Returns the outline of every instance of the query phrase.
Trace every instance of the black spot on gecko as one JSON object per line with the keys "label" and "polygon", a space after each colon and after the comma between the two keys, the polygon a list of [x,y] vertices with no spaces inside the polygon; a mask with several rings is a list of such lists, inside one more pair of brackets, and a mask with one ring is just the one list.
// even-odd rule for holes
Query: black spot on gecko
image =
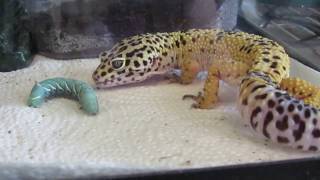
{"label": "black spot on gecko", "polygon": [[174,61],[174,57],[171,57],[171,63],[175,62]]}
{"label": "black spot on gecko", "polygon": [[288,143],[289,141],[290,140],[286,137],[281,136],[277,136],[277,141],[280,143]]}
{"label": "black spot on gecko", "polygon": [[295,107],[294,106],[294,105],[290,103],[288,107],[288,112],[293,112]]}
{"label": "black spot on gecko", "polygon": [[259,43],[259,45],[264,46],[268,45],[268,44],[264,42],[260,42],[262,43]]}
{"label": "black spot on gecko", "polygon": [[306,119],[309,118],[310,118],[311,114],[310,110],[308,109],[306,109],[304,113],[304,115]]}
{"label": "black spot on gecko", "polygon": [[118,51],[118,53],[120,53],[127,49],[127,46],[125,46],[121,47]]}
{"label": "black spot on gecko", "polygon": [[278,98],[283,94],[279,92],[275,92],[275,97]]}
{"label": "black spot on gecko", "polygon": [[273,108],[274,107],[276,103],[271,99],[269,99],[268,102],[268,106],[269,108]]}
{"label": "black spot on gecko", "polygon": [[281,131],[286,131],[284,130],[288,129],[289,125],[288,124],[288,117],[286,114],[282,119],[282,121],[278,120],[277,122],[276,120],[276,128],[280,130]]}
{"label": "black spot on gecko", "polygon": [[248,105],[248,99],[246,98],[244,98],[242,102],[243,105]]}
{"label": "black spot on gecko", "polygon": [[283,106],[277,106],[276,111],[280,114],[281,114],[285,111],[284,110]]}
{"label": "black spot on gecko", "polygon": [[318,138],[320,137],[320,130],[318,129],[314,129],[312,132],[313,137]]}
{"label": "black spot on gecko", "polygon": [[135,74],[133,72],[129,72],[125,77],[129,77],[133,75]]}
{"label": "black spot on gecko", "polygon": [[317,115],[317,111],[313,106],[311,109],[315,115]]}
{"label": "black spot on gecko", "polygon": [[270,40],[269,42],[274,46],[278,46],[275,42]]}
{"label": "black spot on gecko", "polygon": [[143,61],[143,65],[146,66],[148,62],[144,60]]}
{"label": "black spot on gecko", "polygon": [[273,55],[273,59],[280,59],[280,57],[275,55],[274,57]]}
{"label": "black spot on gecko", "polygon": [[134,65],[136,68],[140,67],[140,63],[138,61],[134,61]]}
{"label": "black spot on gecko", "polygon": [[261,99],[261,100],[265,99],[268,95],[269,94],[263,94],[255,96],[256,101],[257,100]]}
{"label": "black spot on gecko", "polygon": [[222,31],[221,31],[217,33],[216,36],[223,36],[224,32]]}
{"label": "black spot on gecko", "polygon": [[253,120],[262,110],[259,106],[255,108],[252,113],[250,119],[251,126],[252,126],[255,130],[257,126],[257,122],[255,123],[254,124]]}
{"label": "black spot on gecko", "polygon": [[270,68],[276,68],[278,63],[276,62],[272,62],[272,65],[271,63]]}
{"label": "black spot on gecko", "polygon": [[112,70],[114,69],[110,68],[108,69],[108,73],[110,73],[114,71]]}
{"label": "black spot on gecko", "polygon": [[185,41],[187,40],[182,39],[181,41],[184,46],[185,46],[187,42]]}
{"label": "black spot on gecko", "polygon": [[141,53],[140,53],[135,56],[142,58],[143,58],[143,54]]}
{"label": "black spot on gecko", "polygon": [[267,63],[269,63],[271,61],[267,58],[263,58],[262,60]]}
{"label": "black spot on gecko", "polygon": [[239,51],[242,51],[243,50],[245,46],[244,45],[240,47]]}
{"label": "black spot on gecko", "polygon": [[125,62],[125,66],[128,66],[130,64],[130,60],[126,60]]}
{"label": "black spot on gecko", "polygon": [[293,135],[295,139],[295,141],[297,141],[301,139],[303,134],[305,130],[305,123],[302,121],[301,121],[298,123],[299,127],[297,130],[293,130]]}
{"label": "black spot on gecko", "polygon": [[273,70],[273,72],[279,75],[280,75],[280,72],[277,70]]}
{"label": "black spot on gecko", "polygon": [[283,96],[285,97],[284,98],[289,101],[291,100],[291,97],[287,94]]}
{"label": "black spot on gecko", "polygon": [[317,125],[317,119],[315,117],[312,121],[313,125]]}
{"label": "black spot on gecko", "polygon": [[178,40],[175,41],[176,47],[178,47],[179,49],[180,45],[180,44]]}
{"label": "black spot on gecko", "polygon": [[267,86],[265,85],[259,85],[255,86],[253,89],[252,87],[251,93],[253,93],[257,90],[261,88],[265,88]]}
{"label": "black spot on gecko", "polygon": [[301,119],[299,115],[300,114],[294,114],[293,117],[293,119],[295,123],[299,123],[301,120]]}
{"label": "black spot on gecko", "polygon": [[106,72],[104,71],[103,72],[102,71],[100,75],[102,76],[105,76],[106,74]]}
{"label": "black spot on gecko", "polygon": [[310,146],[309,149],[311,151],[317,151],[319,149],[315,146]]}
{"label": "black spot on gecko", "polygon": [[270,136],[268,132],[267,131],[267,127],[271,121],[272,121],[274,116],[273,115],[272,111],[268,111],[264,119],[263,126],[263,134],[265,137],[270,138]]}
{"label": "black spot on gecko", "polygon": [[135,53],[139,52],[143,52],[147,47],[148,46],[144,46],[141,48],[135,49],[132,51],[128,53],[126,53],[126,57],[132,57]]}
{"label": "black spot on gecko", "polygon": [[159,39],[163,39],[163,37],[161,35],[157,34],[156,35]]}

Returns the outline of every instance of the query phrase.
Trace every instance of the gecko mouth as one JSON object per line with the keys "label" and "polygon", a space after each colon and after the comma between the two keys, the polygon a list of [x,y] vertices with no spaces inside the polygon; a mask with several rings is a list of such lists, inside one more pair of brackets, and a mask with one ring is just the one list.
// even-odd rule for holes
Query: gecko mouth
{"label": "gecko mouth", "polygon": [[120,81],[119,83],[114,83],[114,81],[108,80],[103,81],[105,82],[100,82],[96,81],[95,84],[96,88],[100,89],[105,88],[111,87],[115,86],[120,85]]}
{"label": "gecko mouth", "polygon": [[95,84],[97,85],[95,85],[97,89],[101,89],[108,88],[116,86],[124,85],[136,82],[138,81],[128,81],[122,80],[124,81],[110,80],[105,80],[104,82],[100,82],[96,81]]}
{"label": "gecko mouth", "polygon": [[128,78],[120,79],[121,78],[113,79],[107,79],[103,81],[95,80],[95,86],[97,89],[101,89],[117,86],[125,85],[135,83],[141,82],[147,79],[146,77],[134,77],[136,78],[126,79]]}

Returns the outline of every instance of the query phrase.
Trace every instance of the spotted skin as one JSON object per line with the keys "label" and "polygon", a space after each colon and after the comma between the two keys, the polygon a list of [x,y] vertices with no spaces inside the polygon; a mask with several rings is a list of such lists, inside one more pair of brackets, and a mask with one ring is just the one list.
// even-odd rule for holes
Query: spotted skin
{"label": "spotted skin", "polygon": [[98,88],[104,88],[126,84],[140,82],[156,74],[165,74],[176,68],[181,69],[181,76],[176,80],[182,84],[188,84],[192,82],[199,71],[208,70],[208,75],[202,92],[197,95],[187,95],[183,97],[195,99],[194,108],[209,109],[214,107],[218,101],[219,79],[233,85],[239,85],[239,97],[237,101],[237,106],[244,120],[259,134],[275,142],[303,150],[318,151],[320,147],[320,120],[319,103],[320,92],[318,88],[306,81],[289,77],[290,61],[283,47],[273,41],[263,37],[243,32],[227,32],[217,29],[210,30],[192,30],[181,32],[146,34],[129,37],[119,42],[110,50],[100,54],[101,63],[93,73],[93,78]]}

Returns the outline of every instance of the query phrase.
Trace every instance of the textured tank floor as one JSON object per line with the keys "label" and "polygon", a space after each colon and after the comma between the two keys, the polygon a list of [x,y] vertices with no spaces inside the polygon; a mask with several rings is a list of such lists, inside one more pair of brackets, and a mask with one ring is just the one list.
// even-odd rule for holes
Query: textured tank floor
{"label": "textured tank floor", "polygon": [[[50,100],[37,109],[28,107],[26,101],[34,82],[57,76],[82,80],[92,84],[91,74],[99,63],[98,59],[69,61],[53,60],[37,55],[31,67],[8,73],[0,73],[0,145],[0,177],[10,177],[18,172],[20,176],[37,177],[76,177],[90,175],[114,175],[165,170],[207,167],[213,167],[229,165],[265,162],[318,156],[314,153],[305,153],[270,143],[257,136],[247,127],[243,124],[235,107],[235,100],[237,96],[237,88],[230,87],[222,83],[220,94],[221,100],[216,109],[208,110],[198,110],[190,109],[192,101],[182,101],[182,95],[191,93],[195,94],[201,89],[203,82],[198,81],[190,85],[170,84],[161,78],[154,78],[143,83],[139,84],[97,91],[100,107],[100,113],[96,116],[88,116],[80,109],[77,102],[60,98]],[[320,86],[319,73],[293,60],[292,65],[292,76],[299,76]]]}

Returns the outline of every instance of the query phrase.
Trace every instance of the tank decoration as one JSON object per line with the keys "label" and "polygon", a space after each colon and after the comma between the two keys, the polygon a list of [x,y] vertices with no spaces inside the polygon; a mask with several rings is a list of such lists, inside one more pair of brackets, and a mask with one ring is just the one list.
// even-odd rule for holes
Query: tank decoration
{"label": "tank decoration", "polygon": [[3,72],[11,71],[25,67],[29,65],[32,61],[32,55],[31,48],[32,50],[31,36],[29,31],[27,27],[28,18],[28,14],[21,0],[1,0],[0,3],[0,71]]}

